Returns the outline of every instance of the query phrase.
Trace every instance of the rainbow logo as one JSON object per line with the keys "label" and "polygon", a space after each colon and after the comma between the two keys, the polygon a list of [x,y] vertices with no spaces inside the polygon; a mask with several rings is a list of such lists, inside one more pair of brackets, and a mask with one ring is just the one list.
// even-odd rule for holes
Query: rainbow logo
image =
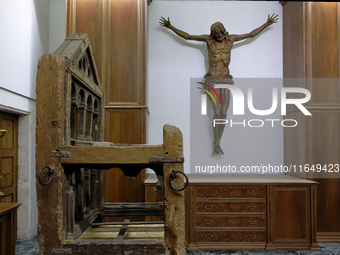
{"label": "rainbow logo", "polygon": [[[207,87],[208,88],[215,94],[219,101],[222,107],[222,102],[220,97],[215,89],[211,86],[207,84],[200,82],[196,82]],[[217,105],[217,103],[214,96],[213,96],[211,92],[206,89],[200,87],[196,87],[199,89],[203,91],[211,97],[215,104],[216,107]]]}

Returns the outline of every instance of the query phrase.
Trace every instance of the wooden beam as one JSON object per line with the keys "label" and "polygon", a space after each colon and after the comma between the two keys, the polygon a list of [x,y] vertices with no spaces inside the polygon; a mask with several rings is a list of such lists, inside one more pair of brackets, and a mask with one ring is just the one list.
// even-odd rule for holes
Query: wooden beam
{"label": "wooden beam", "polygon": [[164,221],[143,221],[127,222],[123,221],[125,222],[110,222],[94,223],[93,222],[92,227],[96,227],[106,225],[114,225],[112,226],[121,225],[145,225],[160,224],[164,224]]}
{"label": "wooden beam", "polygon": [[165,157],[166,153],[162,145],[130,145],[132,146],[124,145],[121,146],[117,145],[116,146],[104,147],[90,146],[92,147],[74,146],[70,146],[60,147],[58,151],[66,152],[70,154],[70,158],[60,158],[60,162],[63,164],[91,164],[95,165],[124,164],[150,164],[149,160],[150,156],[159,157]]}
{"label": "wooden beam", "polygon": [[128,224],[126,223],[130,222],[130,218],[126,218],[124,221],[125,224],[122,226],[120,230],[116,239],[117,240],[123,240],[128,227]]}
{"label": "wooden beam", "polygon": [[163,216],[164,214],[164,203],[145,203],[139,202],[141,203],[104,203],[101,210],[101,217],[106,217],[127,216]]}

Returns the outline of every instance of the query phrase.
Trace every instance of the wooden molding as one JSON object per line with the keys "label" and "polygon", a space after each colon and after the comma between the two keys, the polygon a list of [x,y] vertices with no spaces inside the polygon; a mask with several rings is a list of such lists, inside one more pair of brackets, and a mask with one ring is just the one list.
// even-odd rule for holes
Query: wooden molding
{"label": "wooden molding", "polygon": [[66,3],[66,27],[65,32],[66,30],[65,38],[67,38],[70,34],[75,33],[76,33],[76,0],[67,0]]}
{"label": "wooden molding", "polygon": [[317,237],[317,242],[340,242],[340,232],[318,232]]}

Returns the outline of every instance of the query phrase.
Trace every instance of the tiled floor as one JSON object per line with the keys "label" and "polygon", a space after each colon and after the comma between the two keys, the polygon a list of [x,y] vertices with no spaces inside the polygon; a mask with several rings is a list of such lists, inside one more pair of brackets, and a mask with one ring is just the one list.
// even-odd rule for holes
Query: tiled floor
{"label": "tiled floor", "polygon": [[34,239],[28,240],[17,240],[16,245],[16,255],[38,255],[39,253],[39,247],[38,238],[36,237],[32,238]]}
{"label": "tiled floor", "polygon": [[187,255],[340,255],[340,243],[321,243],[319,244],[322,249],[322,251],[313,251],[315,252],[309,251],[206,251],[192,252],[188,252]]}
{"label": "tiled floor", "polygon": [[[312,251],[252,251],[204,251],[188,252],[188,255],[340,255],[340,243],[319,243],[323,251],[310,252]],[[39,255],[39,249],[38,238],[36,237],[30,240],[18,240],[16,244],[16,255]],[[156,254],[147,254],[150,255],[158,255]]]}

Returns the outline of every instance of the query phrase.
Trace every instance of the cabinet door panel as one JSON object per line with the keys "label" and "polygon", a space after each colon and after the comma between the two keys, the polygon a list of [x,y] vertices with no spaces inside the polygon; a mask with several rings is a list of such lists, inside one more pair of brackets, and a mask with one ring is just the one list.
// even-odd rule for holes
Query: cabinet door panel
{"label": "cabinet door panel", "polygon": [[274,243],[285,243],[304,242],[309,243],[310,233],[310,189],[307,187],[273,187],[273,198],[272,219],[273,225],[271,231],[273,231]]}

